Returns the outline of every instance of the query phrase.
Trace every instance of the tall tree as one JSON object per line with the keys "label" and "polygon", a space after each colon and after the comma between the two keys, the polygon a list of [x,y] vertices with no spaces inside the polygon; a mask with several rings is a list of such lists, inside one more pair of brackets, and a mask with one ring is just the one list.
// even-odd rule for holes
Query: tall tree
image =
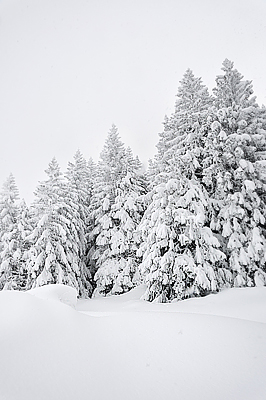
{"label": "tall tree", "polygon": [[134,158],[130,148],[125,149],[118,135],[117,127],[113,126],[110,130],[103,150],[101,154],[101,160],[98,167],[99,174],[95,187],[92,206],[94,221],[94,228],[91,235],[91,241],[93,245],[91,252],[91,257],[95,262],[97,271],[95,275],[96,286],[95,295],[106,295],[110,293],[121,293],[128,290],[138,283],[137,271],[138,261],[136,256],[136,252],[139,238],[135,232],[143,211],[143,206],[139,197],[145,190],[145,181],[143,177],[140,173],[140,165],[139,160]]}
{"label": "tall tree", "polygon": [[252,82],[243,80],[243,76],[239,72],[238,70],[234,69],[234,63],[226,58],[222,65],[222,70],[225,74],[216,76],[216,86],[213,90],[215,97],[215,102],[218,109],[221,109],[231,107],[234,105],[239,105],[244,108],[250,106],[255,105],[255,97],[251,98],[253,91]]}
{"label": "tall tree", "polygon": [[19,277],[20,275],[20,251],[19,247],[20,243],[20,237],[18,227],[18,201],[19,197],[18,192],[14,177],[11,173],[4,183],[0,195],[0,224],[1,228],[0,233],[0,289],[15,289],[19,287],[20,281]]}
{"label": "tall tree", "polygon": [[77,203],[83,208],[84,218],[87,219],[88,209],[92,192],[94,173],[95,166],[92,159],[87,162],[80,151],[79,149],[74,155],[74,162],[69,162],[67,167],[66,178],[69,185],[70,190]]}
{"label": "tall tree", "polygon": [[[169,117],[165,117],[164,126],[164,131],[159,134],[160,138],[157,145],[158,153],[155,158],[156,172],[156,178],[153,182],[164,181],[168,179],[168,173],[172,171],[174,165],[179,164],[180,172],[191,178],[195,173],[201,175],[201,165],[202,155],[203,137],[202,125],[205,121],[208,110],[213,105],[213,99],[211,98],[205,85],[202,84],[201,78],[196,78],[191,70],[188,69],[181,80],[178,90],[174,113]],[[188,164],[190,168],[187,170]]]}
{"label": "tall tree", "polygon": [[47,180],[40,183],[36,190],[34,205],[38,219],[38,222],[29,238],[32,242],[32,246],[30,250],[30,255],[28,259],[29,278],[28,287],[36,287],[51,283],[63,283],[75,287],[81,296],[87,297],[90,293],[91,287],[89,282],[82,268],[80,257],[80,243],[83,239],[79,229],[81,225],[80,222],[79,207],[73,200],[69,191],[69,187],[65,184],[57,162],[54,158],[50,163],[46,172],[48,176]]}
{"label": "tall tree", "polygon": [[75,221],[78,225],[78,230],[80,239],[78,243],[79,248],[80,268],[85,280],[92,281],[91,272],[89,268],[87,259],[88,245],[88,238],[90,226],[89,225],[89,216],[90,212],[89,208],[91,200],[94,179],[95,177],[95,165],[91,158],[87,164],[87,162],[79,150],[74,154],[74,162],[69,162],[66,174],[66,178],[69,190],[69,194],[72,200],[78,208],[77,209],[79,218]]}
{"label": "tall tree", "polygon": [[110,129],[102,151],[100,155],[100,160],[97,165],[95,181],[91,202],[90,209],[91,212],[90,217],[91,232],[90,237],[90,249],[89,253],[92,269],[97,269],[102,262],[102,257],[104,257],[105,247],[103,244],[98,248],[97,239],[101,233],[103,226],[108,230],[107,218],[111,204],[114,204],[117,185],[117,183],[123,175],[123,164],[125,157],[125,150],[124,145],[121,141],[119,136],[117,127],[113,125]]}
{"label": "tall tree", "polygon": [[[142,233],[143,242],[138,253],[143,259],[140,268],[148,287],[145,298],[149,300],[166,301],[205,294],[219,289],[224,282],[220,279],[219,269],[224,270],[223,265],[224,255],[219,249],[220,243],[209,228],[209,197],[202,185],[202,162],[204,151],[208,110],[213,103],[213,99],[209,95],[206,87],[202,84],[201,79],[195,77],[191,70],[187,70],[181,82],[178,91],[175,111],[171,117],[166,117],[164,124],[164,130],[157,145],[158,154],[152,167],[155,173],[153,186],[150,195],[150,203],[139,228]],[[223,271],[226,276],[228,271]]]}
{"label": "tall tree", "polygon": [[143,260],[140,266],[141,273],[147,285],[147,290],[144,296],[145,300],[164,302],[207,294],[219,290],[219,284],[218,269],[223,266],[224,255],[219,249],[220,243],[206,224],[208,212],[208,197],[197,180],[177,175],[177,178],[170,178],[167,183],[160,183],[153,191],[152,200],[138,229],[142,232],[143,241],[137,254],[142,256]]}
{"label": "tall tree", "polygon": [[266,155],[266,129],[265,111],[256,104],[251,83],[243,80],[243,76],[235,69],[231,61],[225,60],[222,68],[225,75],[219,75],[216,80],[217,85],[214,90],[216,107],[211,110],[209,117],[208,140],[205,148],[204,169],[204,182],[213,202],[211,227],[219,236],[228,258],[228,262],[232,271],[232,285],[237,286],[250,286],[266,284],[265,263],[265,230],[264,226],[266,214],[265,203],[266,183],[264,174]]}

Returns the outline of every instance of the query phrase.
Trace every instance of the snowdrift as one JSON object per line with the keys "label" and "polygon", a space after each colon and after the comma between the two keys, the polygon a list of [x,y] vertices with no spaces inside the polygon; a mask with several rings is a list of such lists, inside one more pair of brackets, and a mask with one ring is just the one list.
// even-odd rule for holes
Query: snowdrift
{"label": "snowdrift", "polygon": [[27,291],[27,293],[42,299],[47,300],[59,301],[70,306],[75,307],[77,303],[77,292],[75,288],[71,287],[61,284],[57,284],[55,285],[47,285],[33,289]]}
{"label": "snowdrift", "polygon": [[95,299],[77,302],[76,308],[72,289],[52,285],[29,292],[0,291],[0,400],[72,400],[80,399],[103,400],[107,399],[126,400],[148,399],[190,400],[195,399],[214,400],[264,400],[266,396],[266,317],[265,312],[266,288],[234,289],[200,299],[193,299],[173,304],[150,304],[139,300],[145,288],[140,287],[124,295],[102,299]]}

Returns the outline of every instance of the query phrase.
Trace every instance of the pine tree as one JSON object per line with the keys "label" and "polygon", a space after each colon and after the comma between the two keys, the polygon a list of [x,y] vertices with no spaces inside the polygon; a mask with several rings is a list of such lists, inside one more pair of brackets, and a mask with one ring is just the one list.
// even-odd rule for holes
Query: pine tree
{"label": "pine tree", "polygon": [[32,209],[28,207],[24,199],[18,204],[17,225],[18,234],[17,237],[17,249],[14,256],[19,264],[19,274],[17,278],[17,287],[19,290],[23,290],[27,289],[27,282],[28,278],[27,263],[28,252],[32,243],[28,240],[28,236],[32,233],[35,221],[34,218],[34,214]]}
{"label": "pine tree", "polygon": [[[94,185],[90,208],[90,221],[91,231],[89,239],[90,247],[89,254],[91,266],[91,269],[95,271],[102,262],[102,255],[104,258],[105,246],[102,239],[100,248],[99,246],[98,248],[97,239],[100,233],[102,238],[102,229],[109,229],[108,220],[108,216],[110,205],[114,203],[117,183],[122,176],[124,157],[125,159],[125,150],[124,145],[121,141],[116,126],[113,125],[109,132],[102,151],[100,157],[96,170],[95,183]],[[106,245],[108,242],[108,238],[105,239]]]}
{"label": "pine tree", "polygon": [[213,207],[213,213],[211,227],[219,236],[228,260],[232,274],[232,285],[237,286],[250,286],[266,284],[265,265],[266,258],[265,249],[265,231],[264,224],[266,215],[265,202],[265,195],[266,191],[264,169],[265,171],[266,148],[265,111],[259,108],[254,99],[250,97],[253,92],[251,81],[244,81],[242,76],[233,66],[232,62],[225,60],[223,66],[224,75],[218,76],[216,80],[217,86],[214,90],[216,107],[211,110],[209,117],[208,140],[205,147],[204,174],[203,180],[212,199]]}
{"label": "pine tree", "polygon": [[144,296],[145,300],[164,302],[207,294],[219,290],[219,283],[217,277],[217,270],[223,266],[224,254],[219,250],[220,244],[206,224],[208,212],[208,197],[197,180],[192,180],[179,176],[178,179],[172,178],[166,183],[162,183],[154,189],[151,202],[138,229],[142,232],[143,241],[137,255],[144,257],[140,267],[141,273],[148,287]]}
{"label": "pine tree", "polygon": [[234,67],[234,63],[226,58],[222,65],[223,75],[218,75],[216,79],[216,88],[212,89],[215,95],[215,102],[218,109],[222,109],[226,108],[231,107],[235,104],[245,108],[255,104],[255,97],[251,98],[249,97],[253,94],[252,81],[243,81],[243,77]]}
{"label": "pine tree", "polygon": [[83,241],[79,231],[80,225],[79,207],[73,200],[69,192],[69,188],[64,181],[57,162],[54,158],[50,163],[46,172],[48,176],[48,180],[40,183],[36,190],[34,205],[38,221],[32,233],[28,238],[32,243],[27,263],[29,274],[28,287],[36,287],[51,283],[60,283],[69,285],[76,288],[80,296],[87,297],[90,293],[91,288],[89,283],[83,273],[80,263],[80,241]]}
{"label": "pine tree", "polygon": [[87,162],[79,150],[74,154],[74,162],[69,162],[66,174],[67,181],[68,181],[72,196],[76,196],[76,201],[83,209],[84,219],[86,220],[90,203],[90,199],[92,194],[92,190],[95,166],[93,161],[91,158],[87,164]]}
{"label": "pine tree", "polygon": [[157,176],[154,182],[166,181],[168,178],[168,173],[172,171],[174,166],[179,165],[180,173],[186,175],[189,179],[195,174],[200,175],[202,170],[201,163],[202,158],[203,136],[202,126],[208,111],[213,102],[205,85],[202,84],[201,78],[196,78],[191,70],[188,69],[180,83],[177,95],[177,100],[175,106],[175,110],[171,117],[165,117],[164,126],[164,131],[160,135],[160,139],[157,146],[158,153],[155,159],[155,164],[157,167]]}
{"label": "pine tree", "polygon": [[87,166],[88,176],[89,178],[87,183],[88,187],[87,187],[89,195],[89,199],[90,199],[89,203],[91,203],[92,195],[93,193],[94,183],[97,176],[97,168],[96,164],[92,158],[90,157],[88,161],[87,162]]}
{"label": "pine tree", "polygon": [[1,238],[4,233],[7,228],[8,230],[10,225],[15,222],[16,218],[17,210],[16,204],[19,198],[19,194],[18,191],[13,174],[10,174],[6,181],[4,182],[1,193],[0,202],[0,213],[1,221],[0,219],[1,229]]}
{"label": "pine tree", "polygon": [[143,241],[138,252],[143,258],[140,269],[148,287],[144,297],[151,301],[155,300],[163,302],[206,294],[220,289],[219,270],[223,271],[227,275],[224,265],[224,253],[219,250],[220,244],[209,227],[209,197],[202,185],[202,162],[204,151],[208,110],[213,102],[205,86],[201,83],[201,79],[195,78],[191,70],[187,70],[184,76],[178,91],[177,100],[174,114],[170,118],[166,117],[164,124],[164,131],[160,136],[158,146],[158,154],[153,165],[153,169],[156,173],[153,186],[150,195],[151,201],[140,225]]}
{"label": "pine tree", "polygon": [[70,195],[72,200],[78,208],[78,214],[79,218],[77,219],[79,236],[80,239],[78,243],[79,247],[79,256],[80,260],[79,264],[81,273],[84,281],[92,282],[92,276],[89,268],[87,259],[89,226],[89,208],[91,200],[93,186],[93,182],[95,175],[95,166],[91,158],[87,164],[87,162],[79,150],[74,154],[74,163],[69,162],[66,177]]}
{"label": "pine tree", "polygon": [[10,175],[4,183],[0,197],[0,224],[1,228],[0,245],[1,250],[0,257],[0,289],[16,289],[20,288],[21,260],[21,252],[19,247],[20,243],[20,236],[18,226],[18,201],[19,197],[18,192],[14,177],[11,173]]}
{"label": "pine tree", "polygon": [[138,197],[145,191],[145,181],[143,177],[139,172],[140,166],[139,160],[134,158],[131,149],[125,149],[118,135],[117,129],[114,125],[109,132],[104,148],[101,154],[101,160],[99,164],[99,174],[96,182],[93,200],[93,207],[94,227],[91,236],[91,241],[94,245],[91,250],[90,254],[96,265],[95,267],[97,271],[95,275],[96,287],[94,295],[106,295],[110,293],[119,293],[126,292],[138,283],[138,276],[137,271],[138,261],[136,256],[136,252],[139,238],[135,232],[143,211],[143,206]]}
{"label": "pine tree", "polygon": [[107,233],[104,226],[98,238],[98,247],[103,241],[105,244],[105,237],[109,235],[108,246],[105,252],[105,258],[96,273],[95,278],[97,285],[97,294],[106,294],[110,293],[115,294],[125,292],[140,283],[140,278],[138,268],[139,260],[136,254],[140,241],[140,236],[136,231],[144,210],[144,205],[141,200],[141,196],[145,191],[142,180],[132,172],[128,171],[126,177],[122,179],[118,186],[114,203],[109,210],[109,216],[111,223],[108,227]]}

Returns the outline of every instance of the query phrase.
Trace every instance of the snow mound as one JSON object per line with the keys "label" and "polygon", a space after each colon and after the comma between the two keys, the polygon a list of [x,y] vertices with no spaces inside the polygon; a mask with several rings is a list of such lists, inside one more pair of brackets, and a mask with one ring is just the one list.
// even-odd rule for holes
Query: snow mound
{"label": "snow mound", "polygon": [[241,319],[257,322],[266,323],[266,287],[255,287],[251,288],[237,288],[227,289],[219,293],[200,298],[187,299],[176,303],[172,303],[173,307],[173,311],[179,312],[212,315]]}
{"label": "snow mound", "polygon": [[76,310],[86,313],[87,315],[100,316],[108,315],[119,312],[131,310],[135,310],[138,305],[144,303],[144,302],[140,300],[148,287],[145,285],[140,285],[126,293],[114,296],[102,297],[96,297],[91,299],[83,300],[78,300],[76,307]]}
{"label": "snow mound", "polygon": [[[266,391],[266,324],[247,320],[253,313],[259,321],[265,317],[266,288],[255,288],[227,290],[217,295],[170,304],[152,304],[139,300],[146,287],[140,287],[124,295],[101,299],[84,300],[98,317],[87,315],[63,304],[57,287],[48,287],[30,292],[0,291],[0,398],[4,400],[72,400],[76,399],[111,400],[162,400],[192,400],[196,399],[213,400],[264,400]],[[103,311],[117,311],[106,316]],[[249,311],[243,314],[246,307]],[[34,292],[42,296],[34,296]]]}
{"label": "snow mound", "polygon": [[120,312],[124,310],[135,309],[137,305],[144,303],[140,300],[147,288],[144,284],[137,287],[126,293],[120,295],[104,297],[96,297],[92,299],[82,300],[78,300],[76,308],[79,311],[85,312],[89,315],[97,316],[97,313],[101,313],[100,316],[107,315],[114,312]]}
{"label": "snow mound", "polygon": [[186,300],[170,303],[151,303],[141,300],[146,289],[146,285],[142,285],[123,295],[112,296],[103,298],[97,298],[86,300],[78,300],[76,309],[90,315],[97,316],[97,313],[101,313],[99,316],[107,315],[118,312],[143,312],[182,313],[211,315],[248,320],[250,321],[266,323],[266,287],[238,288],[227,289],[217,294],[212,294],[205,297],[197,298],[191,298]]}
{"label": "snow mound", "polygon": [[27,293],[42,299],[46,300],[50,300],[59,301],[65,304],[75,308],[75,307],[77,303],[77,292],[75,288],[66,285],[60,284],[51,284],[43,286],[27,291]]}

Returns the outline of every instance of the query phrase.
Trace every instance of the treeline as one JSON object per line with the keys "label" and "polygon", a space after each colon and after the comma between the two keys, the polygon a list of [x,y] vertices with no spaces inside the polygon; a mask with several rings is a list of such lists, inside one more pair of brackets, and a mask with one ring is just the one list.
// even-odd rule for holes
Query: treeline
{"label": "treeline", "polygon": [[116,126],[110,129],[98,163],[87,160],[79,150],[63,175],[55,158],[51,161],[46,172],[48,178],[37,186],[33,204],[28,207],[24,201],[19,202],[18,191],[12,174],[4,184],[0,196],[0,289],[25,290],[50,283],[61,283],[74,286],[82,297],[123,293],[143,282],[147,284],[146,300],[164,302],[208,294],[229,287],[259,286],[266,284],[266,113],[265,107],[257,105],[250,80],[246,82],[230,60],[225,60],[222,67],[222,75],[217,76],[212,96],[205,85],[188,69],[180,82],[173,114],[165,118],[163,131],[159,135],[156,155],[145,172],[141,163],[121,141]]}

